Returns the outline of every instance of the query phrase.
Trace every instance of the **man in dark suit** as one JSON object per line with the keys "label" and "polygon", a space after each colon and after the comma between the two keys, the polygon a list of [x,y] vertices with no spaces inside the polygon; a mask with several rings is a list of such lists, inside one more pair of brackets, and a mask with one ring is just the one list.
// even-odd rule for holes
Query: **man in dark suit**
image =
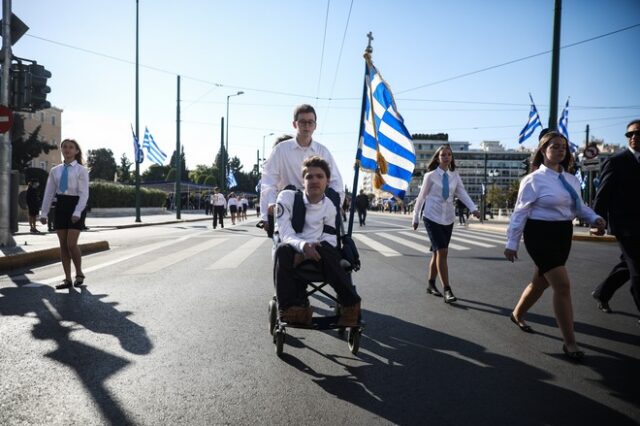
{"label": "man in dark suit", "polygon": [[601,182],[594,203],[594,211],[607,220],[609,227],[609,232],[616,237],[622,252],[621,261],[613,269],[605,280],[597,286],[592,295],[598,302],[598,308],[605,312],[612,312],[608,304],[615,291],[627,281],[631,280],[631,291],[635,304],[640,312],[640,175],[640,120],[634,120],[628,124],[625,135],[628,139],[628,148],[614,155],[604,164],[601,175]]}

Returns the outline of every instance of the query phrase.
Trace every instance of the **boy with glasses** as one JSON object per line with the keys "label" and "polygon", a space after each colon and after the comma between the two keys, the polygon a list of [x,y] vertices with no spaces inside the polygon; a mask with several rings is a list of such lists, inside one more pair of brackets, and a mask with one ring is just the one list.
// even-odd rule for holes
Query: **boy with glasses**
{"label": "boy with glasses", "polygon": [[626,281],[631,280],[631,291],[635,304],[640,312],[640,243],[640,194],[640,120],[634,120],[627,125],[627,131],[625,135],[628,140],[628,148],[610,157],[603,166],[600,178],[600,182],[594,203],[594,210],[601,216],[606,219],[609,225],[609,232],[615,236],[621,250],[621,260],[613,269],[605,280],[597,286],[592,295],[598,302],[598,308],[604,312],[612,312],[608,304],[615,291],[623,285]]}
{"label": "boy with glasses", "polygon": [[344,186],[340,173],[331,153],[327,148],[313,139],[313,134],[316,128],[317,120],[315,109],[310,105],[304,104],[296,107],[294,111],[293,127],[297,130],[295,138],[284,141],[275,146],[264,166],[261,181],[260,211],[264,230],[269,233],[273,231],[270,227],[268,217],[273,215],[273,210],[278,192],[291,184],[297,189],[303,189],[303,181],[300,173],[300,169],[305,159],[311,156],[318,156],[324,159],[329,165],[331,172],[329,187],[333,188],[340,196],[340,206],[344,198]]}

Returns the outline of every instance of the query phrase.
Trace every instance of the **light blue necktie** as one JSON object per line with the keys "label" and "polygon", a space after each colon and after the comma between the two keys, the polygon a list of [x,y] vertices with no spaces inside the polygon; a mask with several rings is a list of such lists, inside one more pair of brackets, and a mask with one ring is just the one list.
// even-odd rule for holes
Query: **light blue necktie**
{"label": "light blue necktie", "polygon": [[442,196],[445,201],[449,198],[449,182],[448,175],[445,171],[442,178],[442,186],[443,184],[442,191]]}
{"label": "light blue necktie", "polygon": [[69,165],[65,163],[63,169],[59,185],[59,190],[63,195],[66,191],[68,187],[68,172],[70,165]]}
{"label": "light blue necktie", "polygon": [[569,184],[565,178],[562,173],[560,173],[559,178],[562,184],[572,198],[575,204],[577,214],[578,213],[579,213],[581,209],[581,202],[579,197],[577,193],[573,187]]}

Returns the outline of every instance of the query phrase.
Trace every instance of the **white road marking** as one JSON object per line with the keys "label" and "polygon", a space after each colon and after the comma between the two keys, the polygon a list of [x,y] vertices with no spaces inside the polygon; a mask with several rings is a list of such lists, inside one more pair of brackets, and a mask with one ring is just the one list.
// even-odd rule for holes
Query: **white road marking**
{"label": "white road marking", "polygon": [[215,238],[170,254],[157,258],[149,262],[140,265],[131,269],[124,271],[124,274],[150,274],[170,266],[197,255],[228,240],[227,238]]}
{"label": "white road marking", "polygon": [[212,265],[206,268],[207,270],[228,269],[237,267],[256,251],[260,245],[269,240],[261,237],[251,237],[248,241],[226,255],[219,259]]}
{"label": "white road marking", "polygon": [[397,236],[392,234],[386,233],[378,233],[377,235],[395,242],[401,245],[403,245],[413,249],[424,253],[424,252],[428,251],[428,247],[426,245],[422,244],[415,243],[406,239]]}
{"label": "white road marking", "polygon": [[470,239],[451,236],[451,240],[459,241],[464,243],[482,247],[487,248],[495,247],[495,245],[488,244],[470,240]]}
{"label": "white road marking", "polygon": [[401,256],[401,253],[398,252],[364,235],[358,234],[354,234],[353,237],[358,241],[376,251],[386,257]]}
{"label": "white road marking", "polygon": [[[413,233],[408,231],[403,231],[405,232],[400,232],[400,234],[408,236],[412,238],[416,238],[422,240],[423,242],[425,238],[423,236],[424,234],[417,233]],[[461,251],[465,250],[469,250],[469,248],[467,247],[451,243],[449,245],[450,250],[451,249]],[[428,245],[430,240],[429,241],[428,236],[426,239]]]}

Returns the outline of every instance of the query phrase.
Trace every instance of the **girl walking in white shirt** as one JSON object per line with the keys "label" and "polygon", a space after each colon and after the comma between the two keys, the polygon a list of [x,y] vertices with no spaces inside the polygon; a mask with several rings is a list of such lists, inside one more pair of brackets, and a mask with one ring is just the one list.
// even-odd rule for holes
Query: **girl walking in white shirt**
{"label": "girl walking in white shirt", "polygon": [[603,230],[606,225],[604,220],[582,202],[580,195],[580,183],[575,176],[566,172],[571,166],[573,158],[569,151],[566,138],[556,131],[550,131],[541,138],[538,149],[534,154],[531,164],[534,171],[521,181],[516,205],[509,224],[505,256],[512,263],[517,257],[517,251],[521,236],[524,235],[525,246],[536,267],[531,281],[525,289],[510,318],[522,331],[532,333],[532,328],[525,323],[522,318],[550,285],[553,290],[553,305],[557,323],[563,336],[563,351],[567,357],[576,361],[584,358],[584,353],[579,350],[575,340],[573,322],[573,313],[569,279],[565,264],[570,251],[573,229],[572,220],[577,217]]}
{"label": "girl walking in white shirt", "polygon": [[238,214],[238,221],[241,221],[241,217],[239,213],[238,212],[238,199],[236,198],[236,194],[232,192],[228,195],[227,206],[228,206],[232,222],[232,225],[235,225],[236,221],[236,214]]}
{"label": "girl walking in white shirt", "polygon": [[[81,262],[81,253],[77,243],[83,224],[81,217],[87,203],[89,194],[89,172],[82,164],[82,150],[74,139],[64,139],[60,146],[64,160],[63,164],[53,167],[49,174],[45,190],[40,220],[43,224],[47,224],[47,218],[54,196],[56,199],[55,218],[54,222],[60,245],[61,260],[66,278],[55,288],[60,289],[70,288],[73,284],[77,288],[83,285],[85,277],[82,271]],[[72,285],[71,274],[71,261],[73,261],[76,273],[75,280]]]}
{"label": "girl walking in white shirt", "polygon": [[461,200],[469,209],[476,218],[480,217],[478,210],[464,188],[461,178],[455,170],[455,163],[450,145],[443,145],[438,148],[429,162],[420,192],[416,200],[413,217],[413,229],[417,230],[420,216],[422,216],[431,244],[432,255],[429,266],[427,293],[443,297],[434,284],[439,274],[443,286],[445,303],[452,303],[458,299],[453,295],[449,281],[447,257],[455,216],[454,196]]}

